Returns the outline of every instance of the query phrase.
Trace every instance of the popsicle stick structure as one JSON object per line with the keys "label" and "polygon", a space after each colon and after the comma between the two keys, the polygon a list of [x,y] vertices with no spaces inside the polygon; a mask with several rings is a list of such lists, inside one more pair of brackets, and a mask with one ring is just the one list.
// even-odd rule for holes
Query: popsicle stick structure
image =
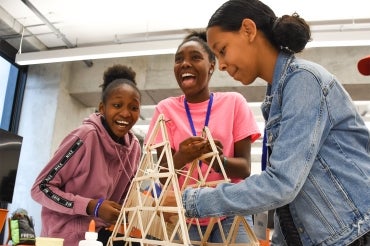
{"label": "popsicle stick structure", "polygon": [[[227,246],[235,246],[239,245],[248,246],[254,246],[259,244],[257,239],[244,217],[236,215],[229,232],[223,230],[220,218],[212,218],[204,234],[201,232],[200,225],[198,218],[186,218],[182,203],[181,195],[181,191],[188,187],[195,187],[214,186],[222,182],[230,182],[227,176],[215,144],[209,130],[206,126],[203,132],[205,138],[209,140],[212,152],[203,155],[192,163],[188,171],[175,170],[172,155],[171,149],[166,129],[164,116],[160,114],[145,146],[138,170],[130,186],[129,190],[122,207],[121,212],[107,245],[112,246],[114,241],[125,241],[125,246],[131,246],[133,242],[137,242],[144,246],[163,245],[167,246],[188,245],[214,246],[218,245]],[[220,167],[224,179],[207,183],[207,178],[211,168],[216,162]],[[223,239],[223,243],[211,243],[207,241],[214,226],[218,226]],[[240,224],[242,224],[251,242],[236,243],[237,232]],[[188,232],[192,221],[197,225],[199,234],[201,241],[191,241]],[[172,191],[175,196],[176,206],[170,207],[162,205],[166,199],[166,191]],[[202,174],[198,162],[205,159],[210,160],[206,174]],[[178,181],[178,175],[185,175],[184,185],[180,189]],[[165,221],[165,213],[170,213],[175,215],[171,217],[171,222]],[[189,176],[197,169],[198,175],[197,181]],[[160,135],[162,142],[156,144],[158,135]],[[168,163],[166,168],[160,164],[164,162]],[[157,153],[156,157],[152,153]]]}

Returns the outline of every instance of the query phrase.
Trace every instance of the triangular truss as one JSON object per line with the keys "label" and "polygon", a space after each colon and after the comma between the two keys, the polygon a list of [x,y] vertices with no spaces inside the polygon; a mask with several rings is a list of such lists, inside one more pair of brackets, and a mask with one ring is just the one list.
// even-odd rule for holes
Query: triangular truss
{"label": "triangular truss", "polygon": [[[204,128],[204,137],[208,139],[212,148],[212,152],[205,154],[193,162],[186,174],[184,184],[180,190],[177,176],[182,171],[177,172],[174,168],[170,144],[168,138],[164,116],[160,115],[148,139],[147,143],[144,147],[144,152],[137,172],[132,182],[125,200],[119,217],[114,227],[112,235],[109,240],[107,246],[113,246],[113,241],[126,241],[125,246],[131,246],[133,242],[138,242],[141,246],[163,245],[167,246],[188,245],[196,245],[209,246],[213,245],[234,246],[238,245],[251,246],[259,245],[258,240],[243,216],[235,216],[234,222],[229,233],[225,233],[221,224],[220,218],[212,218],[204,234],[201,232],[198,218],[185,218],[181,197],[181,191],[187,187],[193,187],[214,186],[221,182],[230,182],[223,167],[217,148],[207,127]],[[217,161],[224,179],[211,182],[206,181],[212,166]],[[242,223],[251,241],[248,243],[235,243],[238,230],[240,224]],[[218,226],[222,235],[223,243],[213,243],[207,242],[210,234],[214,226]],[[190,227],[190,222],[196,222],[201,240],[202,241],[191,241],[189,237],[188,230]],[[173,190],[175,195],[176,207],[161,206],[166,198],[166,192],[161,191]],[[208,171],[203,175],[198,165],[199,160],[210,159]],[[198,169],[199,177],[196,183],[190,184],[190,175],[195,169]],[[176,219],[171,222],[166,222],[164,218],[164,213],[172,213]],[[165,160],[168,167],[164,169],[160,164]],[[158,136],[162,139],[161,143],[155,143]],[[157,158],[153,154],[157,150]],[[119,233],[124,236],[117,235]]]}

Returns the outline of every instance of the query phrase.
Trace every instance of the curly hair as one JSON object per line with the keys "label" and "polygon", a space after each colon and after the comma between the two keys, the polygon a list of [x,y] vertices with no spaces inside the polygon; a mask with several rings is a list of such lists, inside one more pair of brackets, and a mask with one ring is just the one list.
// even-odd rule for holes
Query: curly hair
{"label": "curly hair", "polygon": [[103,82],[104,83],[99,86],[102,87],[103,92],[109,84],[113,81],[117,79],[127,79],[131,81],[136,85],[136,73],[132,68],[125,65],[120,64],[116,64],[106,69],[103,75]]}
{"label": "curly hair", "polygon": [[120,64],[116,64],[106,69],[103,75],[103,82],[104,83],[99,86],[102,87],[102,92],[101,99],[104,103],[105,102],[111,91],[115,89],[117,87],[123,84],[127,84],[131,86],[139,93],[139,94],[141,98],[141,93],[137,87],[136,80],[136,73],[132,68],[125,65]]}

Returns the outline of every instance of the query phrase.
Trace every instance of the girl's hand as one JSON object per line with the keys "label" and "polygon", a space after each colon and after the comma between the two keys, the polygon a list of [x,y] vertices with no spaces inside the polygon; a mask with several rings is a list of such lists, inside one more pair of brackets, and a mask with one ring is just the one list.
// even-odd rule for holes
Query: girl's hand
{"label": "girl's hand", "polygon": [[[164,198],[161,203],[162,206],[172,207],[176,207],[177,206],[175,194],[173,190],[167,190],[165,194],[164,193]],[[176,213],[167,212],[163,212],[163,216],[165,221],[171,223],[175,223],[178,219],[178,214]]]}
{"label": "girl's hand", "polygon": [[[216,146],[218,153],[221,159],[222,161],[223,159],[223,147],[222,143],[218,140],[214,140],[214,142]],[[213,169],[218,172],[221,170],[217,161],[215,160],[213,164]],[[213,151],[210,144],[208,143],[207,147],[205,149],[205,153],[208,153]],[[206,159],[203,161],[208,164],[210,164],[212,157],[210,157]]]}
{"label": "girl's hand", "polygon": [[198,158],[205,153],[206,153],[207,149],[206,148],[208,144],[208,141],[201,137],[195,136],[193,136],[186,139],[182,142],[179,145],[179,149],[173,156],[176,170],[177,169],[181,169],[184,165],[193,161]]}
{"label": "girl's hand", "polygon": [[107,200],[105,200],[100,207],[99,211],[98,212],[99,218],[100,218],[109,223],[114,224],[115,224],[120,214],[121,206],[121,205],[115,202]]}
{"label": "girl's hand", "polygon": [[[100,206],[97,211],[98,217],[102,219],[106,222],[111,224],[115,224],[120,214],[121,209],[121,205],[115,202],[107,200],[104,200]],[[89,215],[95,215],[95,209],[97,202],[98,204],[98,199],[95,199],[90,201],[88,207]]]}

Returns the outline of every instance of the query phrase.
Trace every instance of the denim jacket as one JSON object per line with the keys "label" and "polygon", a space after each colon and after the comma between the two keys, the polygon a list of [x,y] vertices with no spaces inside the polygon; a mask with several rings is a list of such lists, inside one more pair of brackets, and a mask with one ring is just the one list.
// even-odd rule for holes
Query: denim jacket
{"label": "denim jacket", "polygon": [[[261,107],[266,123],[267,144],[270,151],[267,169],[260,174],[254,175],[237,184],[220,184],[215,188],[185,189],[182,198],[187,217],[198,217],[245,214],[253,214],[277,208],[289,204],[291,214],[303,245],[347,245],[370,230],[370,133],[348,94],[334,76],[321,66],[285,53],[281,52],[276,63],[272,84],[268,85],[266,97]],[[272,245],[286,245],[280,229],[277,216],[275,216],[275,225]]]}

